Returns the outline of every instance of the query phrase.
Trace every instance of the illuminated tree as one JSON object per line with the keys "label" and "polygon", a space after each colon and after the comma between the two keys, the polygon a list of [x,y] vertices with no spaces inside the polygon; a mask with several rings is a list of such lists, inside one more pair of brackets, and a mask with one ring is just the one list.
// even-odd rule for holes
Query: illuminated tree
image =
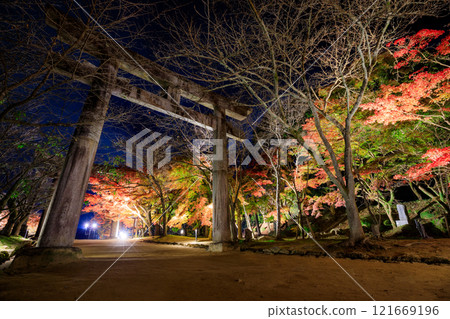
{"label": "illuminated tree", "polygon": [[209,166],[208,162],[203,162],[199,165],[205,165],[200,168],[187,161],[179,161],[174,164],[169,174],[174,186],[183,192],[179,195],[183,197],[174,205],[173,216],[167,224],[172,227],[182,227],[184,223],[196,229],[205,227],[207,233],[209,228],[209,236],[212,236],[212,195]]}
{"label": "illuminated tree", "polygon": [[144,191],[141,186],[142,181],[138,172],[130,170],[126,168],[117,168],[105,166],[101,167],[94,167],[94,172],[89,181],[89,188],[84,200],[86,204],[82,211],[86,212],[95,212],[94,219],[102,226],[112,221],[124,223],[126,227],[130,227],[134,224],[132,217],[138,217],[145,225],[149,226],[149,217],[144,214],[142,209],[137,208],[138,204],[136,198]]}
{"label": "illuminated tree", "polygon": [[448,230],[448,217],[450,214],[450,202],[449,198],[450,178],[449,180],[450,172],[450,147],[447,147],[439,149],[429,149],[422,157],[425,161],[409,168],[404,175],[398,175],[394,176],[395,179],[411,181],[433,181],[428,183],[427,184],[427,188],[419,184],[419,189],[442,207],[446,212],[447,232]]}
{"label": "illuminated tree", "polygon": [[[170,48],[169,53],[175,58],[171,61],[196,79],[211,83],[212,88],[239,92],[264,110],[273,122],[277,122],[288,136],[297,139],[302,145],[304,141],[301,129],[301,119],[290,116],[294,113],[285,111],[308,107],[314,119],[314,124],[331,161],[332,170],[324,163],[318,163],[338,189],[345,203],[350,229],[349,243],[353,244],[364,239],[356,199],[355,177],[353,172],[352,123],[365,97],[369,82],[385,43],[394,40],[399,32],[411,21],[411,17],[435,12],[443,3],[438,1],[389,1],[389,3],[360,0],[349,3],[339,2],[308,1],[300,4],[289,1],[249,1],[227,2],[226,9],[212,6],[206,29],[191,17],[182,14],[166,23],[174,40],[166,43]],[[344,144],[342,163],[345,167],[342,172],[336,151],[326,137],[324,126],[329,121],[342,137]],[[329,100],[337,95],[342,97],[341,109],[338,118],[329,112]],[[320,88],[327,88],[325,97],[319,97]],[[189,61],[190,70],[185,70],[186,61]],[[178,25],[190,25],[179,29]]]}
{"label": "illuminated tree", "polygon": [[[367,119],[365,123],[380,123],[385,125],[394,124],[404,121],[420,121],[446,129],[450,130],[449,114],[450,110],[446,104],[450,95],[450,53],[449,42],[450,34],[442,38],[445,32],[441,30],[432,30],[424,29],[412,36],[401,38],[388,44],[389,48],[395,46],[400,48],[392,55],[400,61],[393,67],[397,69],[409,67],[419,69],[409,75],[409,81],[396,85],[382,85],[379,97],[373,102],[362,105],[362,109],[373,111],[373,115]],[[428,46],[431,41],[441,37],[442,39],[432,53]],[[438,71],[427,71],[430,69]]]}
{"label": "illuminated tree", "polygon": [[[411,36],[404,37],[387,44],[391,48],[398,48],[392,55],[398,60],[394,67],[396,69],[409,70],[409,77],[401,84],[381,85],[381,92],[374,102],[362,105],[362,108],[372,112],[365,122],[366,124],[379,123],[387,127],[386,131],[392,131],[392,126],[400,127],[400,123],[415,123],[415,129],[420,128],[417,133],[421,141],[429,140],[426,149],[422,146],[422,159],[428,159],[428,163],[414,157],[416,162],[407,163],[410,168],[406,171],[398,166],[398,171],[406,173],[402,174],[393,173],[395,179],[407,181],[415,191],[414,183],[424,193],[444,208],[448,215],[450,211],[448,189],[448,147],[440,147],[429,149],[429,145],[449,145],[448,132],[450,128],[448,101],[450,94],[450,72],[449,43],[450,35],[441,30],[434,30],[424,29]],[[428,131],[424,125],[433,125],[434,138],[430,139]],[[434,49],[430,47],[431,42],[439,40]],[[408,140],[405,145],[419,145]],[[429,181],[426,188],[419,181]],[[416,190],[415,192],[420,199],[420,195]]]}

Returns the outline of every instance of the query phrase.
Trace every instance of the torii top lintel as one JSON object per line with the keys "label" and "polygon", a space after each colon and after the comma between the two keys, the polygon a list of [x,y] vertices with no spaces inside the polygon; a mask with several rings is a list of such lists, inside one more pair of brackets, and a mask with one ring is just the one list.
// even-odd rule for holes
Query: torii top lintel
{"label": "torii top lintel", "polygon": [[[93,31],[82,22],[61,12],[52,6],[46,6],[46,23],[51,27],[58,30],[58,36],[60,40],[68,44],[81,48],[86,52],[96,57],[103,56],[113,56],[118,62],[121,69],[133,75],[153,83],[155,82],[141,69],[143,68],[158,82],[157,84],[164,88],[178,91],[180,95],[211,109],[216,107],[230,117],[240,121],[244,120],[251,113],[251,109],[243,105],[239,104],[188,79],[126,48],[127,54],[115,43],[105,35],[101,33]],[[140,68],[135,61],[136,61],[143,67]]]}

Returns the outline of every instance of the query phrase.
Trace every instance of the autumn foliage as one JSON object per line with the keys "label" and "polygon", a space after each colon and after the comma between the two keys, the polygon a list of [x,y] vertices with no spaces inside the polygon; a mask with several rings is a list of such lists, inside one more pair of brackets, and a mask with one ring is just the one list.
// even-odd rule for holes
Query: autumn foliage
{"label": "autumn foliage", "polygon": [[[446,32],[439,30],[422,30],[412,36],[399,39],[393,42],[392,46],[400,47],[400,49],[394,53],[394,57],[401,60],[393,67],[397,69],[416,64],[425,63],[419,70],[412,72],[409,76],[410,81],[396,85],[382,85],[380,95],[374,102],[364,104],[362,108],[373,112],[373,115],[368,118],[365,122],[368,124],[377,122],[385,125],[394,124],[398,122],[415,120],[430,121],[437,115],[443,116],[450,111],[446,103],[450,95],[450,67],[448,66],[436,71],[427,71],[428,67],[426,63],[433,59],[445,58],[450,52],[450,48],[449,44],[450,34],[443,38],[437,46],[434,54],[428,54],[421,51],[429,45],[431,41],[440,37]],[[445,64],[440,62],[439,66],[445,66]]]}
{"label": "autumn foliage", "polygon": [[[393,223],[392,208],[395,188],[403,182],[414,183],[426,183],[430,180],[447,176],[450,162],[450,149],[446,138],[433,140],[436,132],[426,127],[445,131],[448,127],[450,84],[450,67],[446,64],[450,53],[450,36],[445,31],[426,29],[387,44],[387,48],[394,51],[395,63],[391,63],[390,68],[405,75],[383,79],[380,86],[369,95],[362,107],[365,111],[355,117],[352,128],[353,164],[357,181],[356,191],[359,199],[382,205]],[[97,221],[102,224],[109,220],[120,220],[130,225],[133,218],[156,220],[161,216],[162,207],[167,211],[167,226],[177,228],[187,227],[196,228],[212,226],[211,165],[207,162],[203,163],[203,173],[194,166],[183,160],[158,173],[155,179],[130,169],[122,168],[107,173],[98,171],[91,178],[84,211],[95,211]],[[302,158],[306,160],[295,164],[281,167],[281,192],[280,199],[281,223],[291,224],[293,211],[305,216],[312,225],[323,216],[346,206],[340,190],[330,180],[324,168],[336,174],[332,159],[323,145],[312,117],[303,120],[302,133],[304,140],[311,144],[322,158],[325,166],[318,165],[317,160],[300,147],[292,149],[289,154],[291,159]],[[276,220],[274,175],[270,168],[253,164],[246,167],[230,169],[230,185],[235,187],[237,194],[230,193],[230,198],[236,198],[234,213],[255,216],[258,223]],[[340,170],[344,172],[344,140],[336,125],[321,115],[322,129],[333,149]],[[318,109],[332,114],[335,120],[342,123],[345,119],[345,99],[339,94],[327,96],[325,88],[318,91],[323,100],[316,101]],[[155,186],[159,187],[168,202],[162,206],[163,199]],[[421,123],[422,133],[417,133],[415,123]],[[236,220],[242,221],[242,216],[237,216]]]}

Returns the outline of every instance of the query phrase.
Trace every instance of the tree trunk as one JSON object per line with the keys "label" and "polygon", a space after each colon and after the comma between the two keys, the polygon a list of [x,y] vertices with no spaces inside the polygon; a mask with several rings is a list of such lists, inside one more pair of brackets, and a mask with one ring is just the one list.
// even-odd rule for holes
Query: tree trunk
{"label": "tree trunk", "polygon": [[351,145],[350,136],[350,123],[348,120],[346,124],[345,141],[345,156],[344,154],[346,185],[347,183],[347,194],[344,198],[346,205],[346,209],[350,232],[349,240],[349,244],[352,246],[361,241],[364,240],[365,236],[360,219],[359,212],[356,202],[356,194],[355,181],[353,173],[353,165]]}
{"label": "tree trunk", "polygon": [[[45,207],[43,210],[39,219],[39,223],[36,232],[33,237],[35,238],[39,238],[40,234],[41,233],[45,218],[47,214],[49,205],[50,203],[47,202]],[[57,184],[57,179],[55,179],[52,181],[51,192],[54,192]]]}
{"label": "tree trunk", "polygon": [[397,228],[397,226],[394,219],[392,215],[392,205],[394,201],[394,194],[393,190],[390,190],[390,197],[388,201],[386,201],[383,195],[378,190],[378,196],[380,204],[382,205],[385,212],[392,225],[393,229]]}
{"label": "tree trunk", "polygon": [[[161,236],[161,222],[158,220],[154,226],[154,236]],[[185,232],[184,237],[186,234]]]}
{"label": "tree trunk", "polygon": [[[347,216],[350,230],[349,243],[352,246],[361,241],[365,239],[364,233],[360,219],[358,208],[356,202],[356,197],[355,178],[353,172],[353,163],[351,141],[351,116],[348,116],[346,120],[344,136],[345,147],[344,154],[345,179],[347,195],[344,198],[346,205]],[[338,167],[335,169],[339,169]]]}
{"label": "tree trunk", "polygon": [[329,206],[331,215],[335,216],[334,215],[336,214],[336,210],[334,205],[332,204]]}
{"label": "tree trunk", "polygon": [[396,222],[395,221],[392,215],[392,208],[390,204],[388,203],[382,203],[382,205],[392,225],[393,229],[397,228]]}
{"label": "tree trunk", "polygon": [[373,237],[378,239],[381,238],[380,228],[381,224],[381,216],[373,213],[371,207],[370,208],[370,203],[367,198],[366,195],[365,191],[363,190],[362,194],[368,210],[370,217],[371,215],[372,223],[371,228],[373,236]]}
{"label": "tree trunk", "polygon": [[213,242],[216,243],[231,242],[231,228],[235,225],[230,225],[229,204],[228,184],[227,175],[228,166],[227,145],[227,141],[226,132],[227,132],[225,115],[215,106],[215,115],[216,121],[214,131],[214,138],[219,140],[219,144],[215,152],[222,156],[212,161],[213,177]]}
{"label": "tree trunk", "polygon": [[163,219],[162,222],[162,234],[160,235],[164,236],[167,236],[167,216],[164,212],[164,214],[162,218]]}
{"label": "tree trunk", "polygon": [[17,209],[13,200],[9,198],[8,202],[8,206],[9,214],[8,219],[6,224],[0,232],[0,235],[9,236],[11,236],[14,226],[18,219],[19,218]]}
{"label": "tree trunk", "polygon": [[300,194],[297,190],[296,192],[296,196],[298,209],[299,218],[298,219],[299,227],[301,227],[302,237],[302,239],[305,239],[305,231],[303,227],[303,221],[302,223],[303,215],[305,216],[306,223],[309,230],[309,233],[314,237],[315,235],[313,231],[311,223],[309,219],[309,216],[304,213],[303,204],[304,195],[303,192],[301,197]]}
{"label": "tree trunk", "polygon": [[353,192],[349,191],[349,196],[345,199],[347,216],[350,230],[349,243],[352,246],[359,242],[363,240],[365,236],[363,230],[359,216],[359,212],[356,203],[356,197],[353,189]]}
{"label": "tree trunk", "polygon": [[371,227],[372,233],[374,237],[374,238],[378,239],[381,238],[380,228],[380,224],[372,224]]}
{"label": "tree trunk", "polygon": [[162,208],[162,232],[161,236],[167,236],[167,214],[168,212],[166,210],[164,198],[163,196],[164,196],[162,192],[162,188],[160,188],[161,192]]}
{"label": "tree trunk", "polygon": [[300,210],[298,211],[297,220],[298,226],[297,228],[296,239],[298,239],[300,234],[302,235],[302,239],[304,239],[304,234],[302,220],[302,215]]}
{"label": "tree trunk", "polygon": [[111,221],[111,229],[110,238],[118,238],[119,228],[120,221]]}
{"label": "tree trunk", "polygon": [[97,70],[96,76],[92,83],[91,88],[79,119],[79,123],[74,133],[70,147],[52,199],[48,209],[41,234],[38,241],[38,247],[71,247],[74,241],[78,223],[88,183],[96,153],[111,95],[118,69],[117,63],[107,60]]}
{"label": "tree trunk", "polygon": [[303,202],[300,197],[299,193],[295,188],[296,200],[297,198],[298,217],[297,215],[298,223],[298,232],[296,236],[296,240],[301,232],[303,240],[305,237],[302,220],[303,204]]}
{"label": "tree trunk", "polygon": [[251,223],[251,219],[249,214],[245,211],[245,207],[244,206],[245,216],[246,220],[247,228],[248,229],[252,232],[252,236],[253,238],[255,237]]}
{"label": "tree trunk", "polygon": [[305,218],[307,226],[309,230],[309,233],[314,237],[315,237],[315,233],[314,233],[310,219],[310,216],[305,214]]}
{"label": "tree trunk", "polygon": [[0,235],[7,236],[11,236],[14,227],[15,221],[15,216],[12,216],[10,215],[6,224],[3,228],[0,233]]}
{"label": "tree trunk", "polygon": [[235,213],[234,203],[233,201],[229,201],[230,208],[229,213],[229,218],[231,237],[231,241],[233,241],[233,242],[237,240],[237,231]]}
{"label": "tree trunk", "polygon": [[420,193],[413,184],[412,182],[409,182],[409,185],[411,189],[418,199],[420,201],[424,200],[423,199],[423,198]]}
{"label": "tree trunk", "polygon": [[419,189],[424,193],[432,200],[436,202],[438,204],[446,211],[447,215],[450,215],[450,205],[449,205],[441,200],[438,195],[434,195],[429,192],[424,188],[420,186],[419,185]]}
{"label": "tree trunk", "polygon": [[236,210],[237,218],[237,227],[238,225],[237,233],[237,237],[238,239],[242,239],[242,216],[240,211],[238,210]]}
{"label": "tree trunk", "polygon": [[11,197],[18,188],[22,182],[23,181],[23,177],[28,173],[30,169],[26,169],[15,181],[8,190],[3,196],[0,200],[0,211],[2,211],[5,206],[11,198]]}
{"label": "tree trunk", "polygon": [[[280,200],[280,180],[279,173],[277,170],[276,175],[276,206],[277,216],[275,234],[276,232],[276,239],[279,240],[281,239],[281,219]],[[278,166],[276,169],[278,170]]]}
{"label": "tree trunk", "polygon": [[151,207],[147,212],[147,226],[149,234],[149,236],[151,235],[150,230],[151,224],[152,226],[152,222]]}
{"label": "tree trunk", "polygon": [[19,234],[17,235],[27,238],[29,234],[28,225],[27,226],[29,218],[29,216],[22,225],[20,229],[19,230]]}
{"label": "tree trunk", "polygon": [[[233,242],[237,240],[237,229],[236,225],[235,212],[234,207],[230,207],[230,223],[231,239]],[[231,206],[233,206],[232,204]]]}
{"label": "tree trunk", "polygon": [[21,218],[15,222],[14,226],[11,233],[12,236],[19,236],[21,229],[24,224],[26,225],[26,223],[28,220],[30,214],[27,214],[27,215],[22,218]]}
{"label": "tree trunk", "polygon": [[40,217],[38,226],[36,232],[34,236],[34,238],[39,238],[40,234],[42,230],[43,222],[44,222],[47,211],[47,209],[46,209],[41,213],[41,217]]}
{"label": "tree trunk", "polygon": [[24,217],[26,218],[22,218],[16,221],[11,232],[11,236],[19,236],[21,229],[24,224],[28,219],[28,216]]}
{"label": "tree trunk", "polygon": [[212,229],[212,227],[208,227],[208,240],[212,240],[213,227]]}
{"label": "tree trunk", "polygon": [[259,236],[261,236],[261,231],[259,221],[259,214],[257,210],[255,213],[255,215],[256,229],[258,237]]}
{"label": "tree trunk", "polygon": [[[444,219],[446,226],[449,237],[450,235],[450,229],[448,220],[448,216],[450,216],[450,205],[441,200],[438,196],[435,196],[422,187],[420,186],[419,185],[419,189],[424,193],[434,202],[435,202],[441,206],[446,212],[444,216]],[[445,196],[446,198],[448,197],[446,196]]]}

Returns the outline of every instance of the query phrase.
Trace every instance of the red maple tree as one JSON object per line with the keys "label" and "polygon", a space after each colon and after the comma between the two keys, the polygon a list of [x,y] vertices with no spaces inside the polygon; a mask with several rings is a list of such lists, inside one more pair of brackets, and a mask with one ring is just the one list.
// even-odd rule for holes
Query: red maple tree
{"label": "red maple tree", "polygon": [[[443,35],[446,31],[424,29],[411,36],[402,38],[388,44],[388,48],[392,45],[400,48],[392,56],[401,60],[394,66],[394,70],[415,64],[421,68],[409,75],[410,81],[396,85],[382,85],[380,95],[374,102],[363,104],[362,108],[373,112],[373,115],[367,118],[366,123],[378,123],[386,125],[393,124],[403,121],[419,120],[436,125],[433,121],[434,118],[444,119],[444,126],[448,127],[447,117],[450,110],[446,103],[450,95],[450,66],[446,61],[450,52],[450,34],[440,40],[440,44],[434,49],[435,53],[430,53],[431,49],[425,51],[432,40],[436,40]],[[439,68],[439,71],[427,72],[427,64],[432,64],[434,69]]]}
{"label": "red maple tree", "polygon": [[143,183],[138,172],[123,167],[121,168],[114,168],[110,170],[96,169],[89,180],[89,189],[85,196],[85,201],[86,205],[83,209],[84,212],[95,212],[94,219],[101,227],[112,221],[122,222],[127,227],[132,227],[134,223],[134,218],[139,218],[145,224],[149,223],[139,207],[139,199],[146,194],[146,190],[142,186]]}

